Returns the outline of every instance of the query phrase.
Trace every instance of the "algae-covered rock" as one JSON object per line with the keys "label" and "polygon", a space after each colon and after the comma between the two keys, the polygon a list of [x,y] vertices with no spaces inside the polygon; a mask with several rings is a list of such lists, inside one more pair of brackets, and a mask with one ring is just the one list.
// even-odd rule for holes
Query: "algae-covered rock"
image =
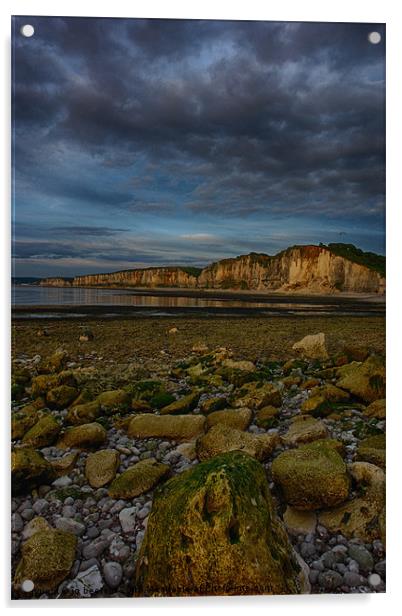
{"label": "algae-covered rock", "polygon": [[92,423],[84,424],[66,429],[58,443],[57,447],[62,449],[67,448],[80,448],[84,449],[91,448],[102,445],[106,441],[107,433],[105,429],[98,423],[94,422]]}
{"label": "algae-covered rock", "polygon": [[11,436],[12,440],[21,439],[24,435],[38,420],[40,416],[40,412],[45,406],[44,402],[42,398],[37,398],[35,401],[12,413],[11,424]]}
{"label": "algae-covered rock", "polygon": [[200,396],[200,392],[193,392],[183,397],[162,408],[160,411],[161,415],[176,414],[185,414],[191,412],[197,406]]}
{"label": "algae-covered rock", "polygon": [[61,371],[65,368],[67,363],[69,359],[67,351],[62,349],[57,349],[48,359],[44,360],[40,367],[40,371],[44,373],[56,373]]}
{"label": "algae-covered rock", "polygon": [[280,594],[297,593],[301,591],[300,574],[301,570],[282,524],[276,515],[263,467],[251,457],[241,452],[230,452],[200,464],[165,483],[155,494],[145,536],[136,565],[135,596],[190,596],[213,595]]}
{"label": "algae-covered rock", "polygon": [[51,460],[50,463],[57,477],[63,476],[69,474],[73,469],[79,456],[79,452],[73,452],[60,458]]}
{"label": "algae-covered rock", "polygon": [[11,455],[11,482],[13,494],[26,493],[36,486],[53,480],[54,476],[54,472],[51,465],[40,452],[28,447],[15,449]]}
{"label": "algae-covered rock", "polygon": [[328,359],[329,355],[326,346],[325,334],[321,332],[317,334],[304,336],[304,338],[297,342],[292,346],[292,349],[300,353],[304,358],[311,359],[317,359],[319,360]]}
{"label": "algae-covered rock", "polygon": [[337,381],[337,385],[366,402],[369,403],[379,399],[384,399],[385,395],[385,367],[383,359],[378,356],[373,355],[360,364],[350,364],[349,371],[346,365],[339,370],[343,370],[341,378]]}
{"label": "algae-covered rock", "polygon": [[93,401],[81,404],[75,404],[69,408],[66,418],[66,422],[73,425],[80,425],[86,423],[90,423],[96,420],[100,416],[101,412],[100,405],[98,400]]}
{"label": "algae-covered rock", "polygon": [[310,414],[314,416],[327,416],[335,409],[334,405],[344,402],[347,402],[350,398],[349,393],[331,384],[326,384],[312,389],[310,397],[305,400],[301,407],[301,412]]}
{"label": "algae-covered rock", "polygon": [[282,437],[284,444],[290,447],[294,447],[302,443],[306,443],[320,439],[325,439],[328,435],[327,428],[323,422],[307,415],[301,415],[295,417],[292,421],[288,430]]}
{"label": "algae-covered rock", "polygon": [[271,405],[267,405],[259,409],[256,413],[256,425],[262,428],[267,429],[274,427],[278,422],[279,413],[279,409]]}
{"label": "algae-covered rock", "polygon": [[264,460],[271,454],[278,444],[279,438],[277,434],[270,435],[266,434],[262,434],[256,435],[238,430],[221,424],[216,424],[204,435],[197,440],[197,452],[200,460],[205,460],[222,453],[237,450],[245,452],[259,460]]}
{"label": "algae-covered rock", "polygon": [[306,510],[312,510],[324,507],[333,507],[344,501],[348,497],[350,486],[350,481],[345,463],[342,458],[332,445],[325,440],[321,440],[289,450],[282,452],[274,461],[272,465],[272,472],[273,480],[280,486],[286,502],[297,509]]}
{"label": "algae-covered rock", "polygon": [[116,472],[119,466],[120,457],[118,451],[111,449],[104,449],[88,455],[85,467],[85,475],[89,484],[94,488],[99,488],[104,486],[111,482],[115,478]]}
{"label": "algae-covered rock", "polygon": [[385,470],[386,460],[386,454],[385,450],[386,442],[385,434],[379,434],[367,438],[360,441],[357,451],[357,459],[363,461],[376,465]]}
{"label": "algae-covered rock", "polygon": [[210,413],[223,409],[227,406],[227,402],[226,398],[222,397],[213,397],[203,401],[200,405],[200,412],[206,415]]}
{"label": "algae-covered rock", "polygon": [[373,402],[368,406],[366,408],[363,413],[365,416],[370,418],[385,419],[386,417],[386,399],[380,399]]}
{"label": "algae-covered rock", "polygon": [[35,398],[46,395],[48,391],[61,385],[66,385],[70,387],[76,387],[77,383],[72,371],[63,371],[57,374],[51,374],[39,375],[32,379],[31,388],[31,394],[32,398]]}
{"label": "algae-covered rock", "polygon": [[113,390],[109,391],[106,391],[100,394],[97,399],[101,413],[108,415],[116,413],[126,412],[129,409],[131,400],[130,401],[130,396],[126,391],[122,390]]}
{"label": "algae-covered rock", "polygon": [[365,542],[383,538],[384,532],[382,517],[385,505],[385,474],[383,470],[372,464],[365,462],[356,462],[349,465],[349,471],[353,479],[361,490],[362,495],[356,497],[333,509],[321,512],[319,516],[319,523],[326,527],[332,533],[340,532],[346,537],[356,537],[361,539]]}
{"label": "algae-covered rock", "polygon": [[169,415],[163,416],[143,414],[132,417],[128,425],[128,435],[132,438],[161,438],[172,439],[178,441],[188,441],[195,438],[204,432],[206,420],[204,416],[198,415],[181,415],[173,416]]}
{"label": "algae-covered rock", "polygon": [[150,490],[156,485],[169,473],[170,469],[168,465],[162,464],[153,459],[147,459],[139,462],[125,471],[113,481],[109,488],[109,497],[116,499],[131,499]]}
{"label": "algae-covered rock", "polygon": [[216,411],[208,415],[207,420],[207,429],[217,424],[220,424],[240,430],[246,430],[250,424],[252,417],[252,413],[251,409],[243,408],[237,409],[229,409]]}
{"label": "algae-covered rock", "polygon": [[21,589],[21,584],[26,580],[31,580],[34,584],[35,591],[43,592],[55,590],[62,581],[68,576],[74,562],[77,539],[73,534],[61,531],[53,530],[41,530],[33,535],[23,544],[21,549],[22,557],[17,567],[14,579],[14,587],[17,592]]}
{"label": "algae-covered rock", "polygon": [[22,443],[29,445],[35,448],[39,448],[48,446],[54,443],[61,429],[60,423],[50,414],[46,414],[39,419],[32,428],[27,431],[22,439]]}
{"label": "algae-covered rock", "polygon": [[64,409],[70,405],[77,397],[80,394],[76,388],[65,385],[60,385],[60,386],[50,389],[46,395],[46,400],[49,408],[60,409]]}
{"label": "algae-covered rock", "polygon": [[282,397],[279,389],[274,385],[270,383],[252,382],[244,385],[238,392],[239,398],[234,401],[233,406],[236,407],[245,407],[253,409],[259,409],[264,406],[270,405],[275,406],[281,406],[282,402]]}

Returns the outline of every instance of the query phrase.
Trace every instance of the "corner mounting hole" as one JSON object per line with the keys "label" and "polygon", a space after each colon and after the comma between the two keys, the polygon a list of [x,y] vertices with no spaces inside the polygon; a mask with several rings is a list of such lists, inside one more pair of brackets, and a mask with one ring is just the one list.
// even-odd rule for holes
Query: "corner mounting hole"
{"label": "corner mounting hole", "polygon": [[35,31],[33,26],[30,24],[26,24],[22,26],[20,31],[23,36],[29,38],[33,36]]}
{"label": "corner mounting hole", "polygon": [[24,592],[32,592],[34,588],[34,582],[31,580],[27,579],[22,582],[21,587]]}
{"label": "corner mounting hole", "polygon": [[369,32],[368,39],[370,43],[375,45],[381,42],[381,38],[382,38],[380,33],[376,31],[374,31],[370,33]]}

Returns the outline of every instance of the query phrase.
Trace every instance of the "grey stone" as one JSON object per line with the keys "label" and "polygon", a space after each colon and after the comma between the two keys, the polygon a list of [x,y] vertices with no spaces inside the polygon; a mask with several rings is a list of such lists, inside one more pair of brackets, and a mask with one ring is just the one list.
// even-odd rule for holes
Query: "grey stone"
{"label": "grey stone", "polygon": [[126,508],[121,510],[119,514],[119,518],[122,529],[124,533],[134,532],[136,524],[137,518],[137,507]]}
{"label": "grey stone", "polygon": [[71,505],[65,505],[62,509],[62,513],[63,517],[68,518],[72,518],[75,516],[76,512],[75,508]]}
{"label": "grey stone", "polygon": [[374,574],[369,575],[368,580],[369,585],[374,588],[379,587],[382,582],[381,577],[376,573],[372,573]]}
{"label": "grey stone", "polygon": [[83,555],[85,559],[97,558],[101,555],[108,545],[108,543],[104,538],[95,539],[95,540],[84,546],[83,551]]}
{"label": "grey stone", "polygon": [[71,478],[66,475],[56,479],[52,484],[53,486],[59,488],[68,486],[72,484],[73,482]]}
{"label": "grey stone", "polygon": [[61,517],[56,520],[55,527],[59,530],[66,531],[64,532],[69,532],[77,536],[83,535],[85,531],[85,525],[71,518]]}
{"label": "grey stone", "polygon": [[21,512],[21,516],[24,520],[29,521],[36,515],[32,509],[25,509]]}
{"label": "grey stone", "polygon": [[300,549],[300,553],[303,558],[307,558],[312,557],[316,555],[316,549],[314,545],[315,544],[303,542],[301,545]]}
{"label": "grey stone", "polygon": [[362,576],[357,573],[349,571],[348,571],[344,573],[343,578],[343,583],[348,586],[351,587],[355,587],[359,586],[362,582],[363,579]]}
{"label": "grey stone", "polygon": [[48,510],[49,504],[47,500],[45,499],[39,499],[37,500],[36,500],[32,507],[33,511],[38,515],[41,515]]}
{"label": "grey stone", "polygon": [[377,562],[376,565],[374,567],[374,571],[378,574],[383,578],[385,578],[386,572],[386,561],[384,560]]}
{"label": "grey stone", "polygon": [[349,556],[353,559],[359,564],[359,568],[363,571],[372,571],[374,565],[374,561],[372,556],[370,552],[363,546],[350,544],[348,552],[349,552]]}
{"label": "grey stone", "polygon": [[11,519],[11,527],[13,532],[21,532],[24,526],[23,520],[19,513],[13,513]]}
{"label": "grey stone", "polygon": [[98,528],[94,526],[92,526],[87,529],[86,534],[89,539],[93,539],[98,537],[100,534],[100,532]]}
{"label": "grey stone", "polygon": [[121,582],[123,574],[123,570],[121,565],[117,562],[110,561],[112,562],[106,562],[103,568],[103,575],[106,582],[109,587],[113,589],[117,588]]}
{"label": "grey stone", "polygon": [[98,566],[94,565],[87,570],[78,573],[74,579],[65,586],[71,591],[78,594],[81,598],[89,597],[103,588],[103,581]]}

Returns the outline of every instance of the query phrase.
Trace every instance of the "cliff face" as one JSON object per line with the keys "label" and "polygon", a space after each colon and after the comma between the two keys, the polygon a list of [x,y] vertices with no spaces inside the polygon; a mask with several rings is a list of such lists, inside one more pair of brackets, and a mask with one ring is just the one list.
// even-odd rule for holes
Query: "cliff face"
{"label": "cliff face", "polygon": [[275,291],[317,293],[356,292],[384,294],[385,290],[385,279],[375,270],[335,254],[325,246],[294,246],[274,256],[253,253],[235,258],[221,260],[204,268],[198,276],[179,267],[160,267],[128,270],[113,273],[78,276],[71,281],[66,279],[58,278],[45,279],[39,284],[47,286],[102,287],[162,287]]}
{"label": "cliff face", "polygon": [[59,277],[51,277],[53,278],[48,278],[42,279],[39,283],[40,286],[44,286],[65,287],[71,287],[72,285],[72,280],[67,279]]}
{"label": "cliff face", "polygon": [[332,293],[337,291],[373,293],[385,293],[385,279],[373,270],[336,255],[326,248],[317,246],[302,246],[288,249],[272,258],[266,255],[252,254],[243,256],[233,259],[227,259],[208,266],[202,272],[198,279],[198,286],[206,288],[224,288],[266,290],[299,291]]}

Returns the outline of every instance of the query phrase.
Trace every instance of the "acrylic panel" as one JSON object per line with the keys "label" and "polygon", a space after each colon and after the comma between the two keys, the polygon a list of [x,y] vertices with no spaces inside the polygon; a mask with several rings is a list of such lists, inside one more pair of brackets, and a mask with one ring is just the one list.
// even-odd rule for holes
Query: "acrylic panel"
{"label": "acrylic panel", "polygon": [[385,24],[50,17],[12,17],[12,204],[13,226],[11,446],[11,542],[12,598],[28,599],[351,593],[383,593],[385,588]]}

